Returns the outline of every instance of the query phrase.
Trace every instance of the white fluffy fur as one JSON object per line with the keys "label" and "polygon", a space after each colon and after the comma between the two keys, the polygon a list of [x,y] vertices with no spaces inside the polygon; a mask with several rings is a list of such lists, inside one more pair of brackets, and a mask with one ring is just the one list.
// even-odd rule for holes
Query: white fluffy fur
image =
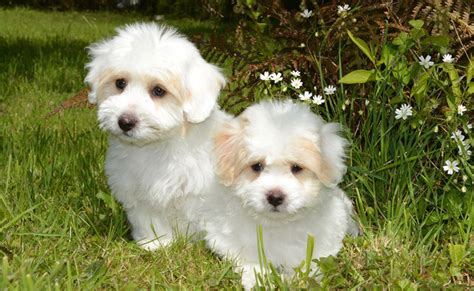
{"label": "white fluffy fur", "polygon": [[[315,241],[314,258],[336,255],[342,246],[342,241],[345,234],[358,234],[358,228],[352,218],[352,203],[341,189],[336,186],[345,172],[344,157],[345,140],[337,135],[338,124],[324,123],[321,118],[311,113],[308,106],[286,102],[265,102],[249,107],[242,115],[227,123],[216,137],[216,159],[219,173],[223,183],[220,190],[208,194],[200,210],[201,226],[207,233],[205,238],[209,246],[221,256],[238,260],[242,273],[242,283],[247,290],[255,284],[254,269],[260,273],[256,231],[258,225],[262,225],[266,257],[274,264],[291,273],[293,267],[297,267],[305,258],[307,234],[314,235]],[[266,198],[268,191],[279,189],[286,195],[283,204],[273,208]],[[257,176],[248,168],[258,160],[265,164],[265,169]],[[296,163],[303,167],[302,172],[293,175],[289,166]],[[304,166],[308,163],[321,163],[312,165]]]}
{"label": "white fluffy fur", "polygon": [[[111,190],[116,199],[122,203],[132,227],[132,237],[148,250],[168,244],[173,239],[173,230],[193,232],[194,228],[188,222],[186,211],[183,207],[189,196],[207,194],[216,177],[209,157],[212,149],[212,136],[216,126],[228,117],[216,107],[216,99],[225,81],[219,70],[205,61],[191,42],[171,28],[150,24],[133,24],[117,30],[117,35],[108,40],[90,46],[91,62],[87,65],[88,73],[85,80],[90,86],[89,101],[98,104],[98,119],[101,128],[109,132],[109,149],[106,157],[105,168]],[[133,116],[139,121],[132,130],[125,132],[118,126],[118,120],[123,113]],[[157,84],[168,93],[162,98],[151,96],[151,90]],[[115,84],[117,79],[124,79],[128,85],[122,91]]]}

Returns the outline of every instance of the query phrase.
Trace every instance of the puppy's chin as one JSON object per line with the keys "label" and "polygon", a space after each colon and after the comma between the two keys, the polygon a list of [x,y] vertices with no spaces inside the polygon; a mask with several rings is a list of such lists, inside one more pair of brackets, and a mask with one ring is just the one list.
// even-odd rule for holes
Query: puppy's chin
{"label": "puppy's chin", "polygon": [[108,131],[110,135],[114,137],[114,138],[122,143],[137,146],[144,146],[161,141],[167,139],[167,137],[171,135],[172,134],[168,133],[156,131],[153,135],[144,137],[137,134],[132,131],[132,132],[119,133]]}

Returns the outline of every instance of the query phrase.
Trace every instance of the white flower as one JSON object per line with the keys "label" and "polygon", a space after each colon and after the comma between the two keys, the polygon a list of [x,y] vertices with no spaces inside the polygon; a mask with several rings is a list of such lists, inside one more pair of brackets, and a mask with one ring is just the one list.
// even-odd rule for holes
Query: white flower
{"label": "white flower", "polygon": [[265,71],[262,75],[261,73],[259,77],[262,81],[266,81],[270,80],[271,76],[268,71]]}
{"label": "white flower", "polygon": [[456,131],[452,133],[451,138],[452,139],[453,139],[457,141],[461,141],[461,142],[463,141],[465,137],[464,136],[460,130],[456,130]]}
{"label": "white flower", "polygon": [[305,46],[304,42],[303,44],[302,42],[299,46],[300,48],[304,48]]}
{"label": "white flower", "polygon": [[274,81],[275,84],[283,80],[282,75],[281,73],[273,73],[271,74],[270,74],[269,78],[273,81]]}
{"label": "white flower", "polygon": [[370,102],[368,98],[367,100],[366,98],[365,103],[366,106],[369,105]]}
{"label": "white flower", "polygon": [[315,95],[317,96],[314,96],[312,101],[314,104],[321,105],[325,102],[324,98],[320,95]]}
{"label": "white flower", "polygon": [[463,181],[466,182],[468,178],[467,175],[463,175],[462,178]]}
{"label": "white flower", "polygon": [[420,62],[419,63],[422,67],[423,65],[425,69],[430,69],[428,68],[434,65],[434,63],[433,61],[429,61],[431,60],[431,56],[429,55],[427,55],[426,58],[422,56],[419,57]]}
{"label": "white flower", "polygon": [[468,126],[467,127],[468,129],[472,129],[473,125],[470,123],[466,125]]}
{"label": "white flower", "polygon": [[405,120],[409,117],[407,116],[412,116],[412,114],[413,114],[411,105],[407,104],[402,104],[400,108],[395,110],[396,115],[395,118],[398,119],[403,118],[401,119]]}
{"label": "white flower", "polygon": [[465,155],[470,156],[472,155],[472,151],[470,149],[471,145],[470,145],[468,140],[458,143],[458,154],[461,156]]}
{"label": "white flower", "polygon": [[445,63],[451,63],[455,60],[453,59],[451,54],[444,54],[442,60]]}
{"label": "white flower", "polygon": [[300,12],[300,15],[304,18],[310,18],[313,14],[314,13],[310,10],[306,9],[302,12]]}
{"label": "white flower", "polygon": [[347,4],[342,5],[344,6],[338,5],[337,8],[337,14],[340,15],[349,11],[352,8]]}
{"label": "white flower", "polygon": [[464,193],[468,191],[467,190],[466,186],[462,186],[461,191],[462,192]]}
{"label": "white flower", "polygon": [[461,115],[462,116],[464,112],[468,111],[467,110],[467,109],[464,105],[460,104],[457,109],[458,115]]}
{"label": "white flower", "polygon": [[297,96],[301,99],[300,100],[304,101],[308,100],[312,97],[312,93],[311,93],[307,91],[305,91],[304,94],[300,94]]}
{"label": "white flower", "polygon": [[459,164],[456,160],[452,162],[450,160],[446,160],[445,163],[445,165],[443,167],[444,171],[445,171],[450,175],[451,175],[455,172],[459,172],[459,169],[458,164]]}
{"label": "white flower", "polygon": [[292,70],[290,74],[294,77],[300,77],[300,72],[298,70],[294,70],[293,72]]}
{"label": "white flower", "polygon": [[327,95],[331,95],[335,94],[336,90],[336,87],[332,85],[330,85],[328,86],[323,89],[325,94]]}
{"label": "white flower", "polygon": [[296,79],[292,79],[291,82],[291,87],[292,85],[295,89],[299,89],[303,84],[299,78],[294,78]]}

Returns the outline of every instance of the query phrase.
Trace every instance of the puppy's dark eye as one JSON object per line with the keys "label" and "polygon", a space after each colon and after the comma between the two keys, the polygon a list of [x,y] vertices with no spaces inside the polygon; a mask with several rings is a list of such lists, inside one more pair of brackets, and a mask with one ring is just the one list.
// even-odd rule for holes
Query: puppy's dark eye
{"label": "puppy's dark eye", "polygon": [[291,167],[291,172],[294,174],[296,174],[302,171],[303,169],[302,167],[296,164],[293,164]]}
{"label": "puppy's dark eye", "polygon": [[263,171],[264,167],[262,163],[256,163],[251,165],[251,169],[256,173],[261,173],[259,172]]}
{"label": "puppy's dark eye", "polygon": [[121,90],[123,90],[127,85],[127,83],[125,79],[117,79],[115,82],[116,89],[117,88]]}
{"label": "puppy's dark eye", "polygon": [[152,94],[153,97],[162,97],[167,93],[164,89],[159,86],[155,86],[152,90],[151,94]]}

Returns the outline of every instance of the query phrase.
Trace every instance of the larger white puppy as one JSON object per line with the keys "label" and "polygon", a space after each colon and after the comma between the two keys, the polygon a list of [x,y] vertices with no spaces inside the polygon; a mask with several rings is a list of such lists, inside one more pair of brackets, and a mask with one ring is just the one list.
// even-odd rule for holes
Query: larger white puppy
{"label": "larger white puppy", "polygon": [[150,24],[133,24],[117,30],[118,34],[111,39],[92,45],[89,50],[92,60],[87,66],[88,72],[85,80],[90,86],[89,102],[98,104],[98,116],[100,127],[110,133],[109,144],[105,168],[113,195],[122,203],[132,227],[132,237],[148,250],[168,244],[173,239],[173,230],[183,231],[193,231],[193,226],[188,224],[186,210],[182,207],[189,195],[199,195],[209,192],[208,187],[213,184],[214,172],[209,156],[212,146],[211,138],[215,128],[227,116],[216,108],[216,98],[226,81],[218,68],[206,62],[194,45],[172,28]]}
{"label": "larger white puppy", "polygon": [[358,228],[352,217],[352,203],[345,194],[337,185],[345,172],[344,155],[345,140],[338,135],[338,124],[324,123],[322,119],[311,112],[307,106],[288,102],[265,102],[249,107],[238,117],[227,123],[215,138],[218,173],[224,185],[221,190],[210,193],[202,210],[203,227],[207,232],[206,238],[208,245],[220,255],[230,258],[235,258],[241,267],[243,285],[247,290],[255,284],[254,269],[260,273],[257,242],[257,226],[262,224],[264,245],[266,257],[275,265],[290,271],[304,260],[308,234],[313,235],[315,240],[313,259],[337,254],[341,247],[343,238],[347,233],[354,234],[358,233]]}

